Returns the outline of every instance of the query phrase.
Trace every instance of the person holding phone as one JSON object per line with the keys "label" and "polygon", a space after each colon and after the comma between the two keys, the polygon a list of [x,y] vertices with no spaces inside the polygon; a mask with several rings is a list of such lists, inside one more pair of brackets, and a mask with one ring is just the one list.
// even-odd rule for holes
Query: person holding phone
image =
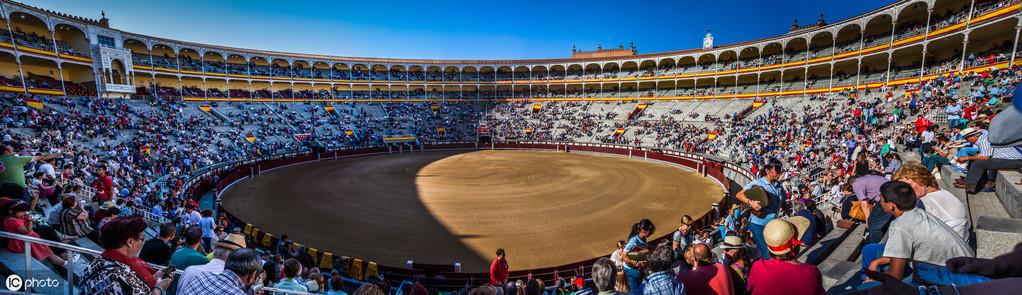
{"label": "person holding phone", "polygon": [[82,274],[79,288],[82,294],[109,294],[118,289],[127,294],[144,294],[161,295],[166,294],[166,290],[173,280],[165,275],[165,270],[155,271],[137,255],[141,249],[144,242],[144,232],[148,225],[139,215],[115,217],[101,229],[100,244],[105,249],[99,258],[93,260]]}
{"label": "person holding phone", "polygon": [[[3,221],[3,227],[4,231],[33,237],[37,238],[41,238],[39,234],[34,231],[35,219],[29,212],[29,204],[23,200],[19,200],[9,204],[6,216]],[[48,246],[41,244],[30,243],[32,257],[38,260],[47,260],[57,266],[65,267],[65,260],[53,252]],[[23,241],[15,239],[8,239],[8,250],[15,253],[24,253],[25,249]]]}

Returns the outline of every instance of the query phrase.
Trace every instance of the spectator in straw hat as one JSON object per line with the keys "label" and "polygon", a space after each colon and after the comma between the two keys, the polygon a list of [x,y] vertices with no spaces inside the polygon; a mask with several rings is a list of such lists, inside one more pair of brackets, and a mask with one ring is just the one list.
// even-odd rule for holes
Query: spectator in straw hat
{"label": "spectator in straw hat", "polygon": [[971,161],[966,176],[964,180],[956,180],[955,186],[964,189],[970,193],[976,193],[981,189],[980,184],[989,181],[990,183],[986,188],[992,188],[992,177],[991,173],[999,169],[1015,169],[1022,168],[1022,148],[1015,146],[1001,147],[993,146],[989,140],[989,133],[971,134],[965,136],[968,141],[974,143],[979,149],[978,155],[959,157],[958,162]]}
{"label": "spectator in straw hat", "polygon": [[723,252],[719,259],[722,264],[728,267],[731,280],[734,290],[739,293],[743,293],[746,289],[750,262],[746,254],[747,250],[744,242],[741,237],[734,235],[727,235],[721,245]]}
{"label": "spectator in straw hat", "polygon": [[[815,265],[800,263],[797,259],[801,244],[800,237],[807,230],[796,226],[806,226],[808,222],[791,222],[787,220],[773,219],[764,227],[764,236],[770,255],[773,259],[763,259],[753,263],[749,276],[747,290],[752,294],[823,294],[822,275]],[[792,217],[791,219],[804,219],[804,217]]]}
{"label": "spectator in straw hat", "polygon": [[179,280],[179,286],[184,286],[196,277],[199,273],[210,272],[218,274],[224,271],[224,266],[228,257],[234,252],[240,249],[244,249],[247,245],[243,236],[235,234],[231,234],[215,243],[213,251],[214,258],[205,264],[189,266],[184,271]]}

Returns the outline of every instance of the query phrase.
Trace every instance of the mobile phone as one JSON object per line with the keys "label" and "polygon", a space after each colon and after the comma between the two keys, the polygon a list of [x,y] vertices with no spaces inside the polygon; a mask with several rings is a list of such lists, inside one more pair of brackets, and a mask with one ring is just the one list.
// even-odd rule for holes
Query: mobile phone
{"label": "mobile phone", "polygon": [[163,270],[163,277],[161,278],[169,278],[173,276],[176,271],[176,268],[172,265],[170,265]]}

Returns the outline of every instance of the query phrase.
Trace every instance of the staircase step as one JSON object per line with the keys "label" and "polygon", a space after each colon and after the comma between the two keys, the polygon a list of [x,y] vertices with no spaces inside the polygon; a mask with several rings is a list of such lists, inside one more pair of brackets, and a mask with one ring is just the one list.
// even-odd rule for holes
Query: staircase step
{"label": "staircase step", "polygon": [[11,274],[16,274],[24,280],[31,278],[45,280],[50,279],[55,280],[59,283],[59,287],[43,287],[33,288],[32,292],[39,294],[66,294],[64,288],[70,287],[65,278],[52,270],[51,268],[39,261],[32,258],[29,259],[29,268],[31,272],[26,271],[25,257],[23,253],[14,253],[4,250],[0,250],[0,264],[4,269],[0,270],[3,274],[5,278]]}

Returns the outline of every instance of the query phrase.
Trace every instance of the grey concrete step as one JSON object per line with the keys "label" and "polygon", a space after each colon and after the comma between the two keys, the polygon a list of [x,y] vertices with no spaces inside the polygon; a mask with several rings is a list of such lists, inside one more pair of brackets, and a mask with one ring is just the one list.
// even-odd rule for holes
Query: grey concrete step
{"label": "grey concrete step", "polygon": [[47,280],[55,280],[58,287],[44,287],[32,288],[32,293],[45,294],[66,294],[65,287],[72,287],[66,283],[66,278],[53,271],[50,267],[43,263],[30,257],[29,259],[29,266],[30,272],[26,270],[25,257],[23,253],[13,253],[6,250],[0,250],[0,263],[3,267],[2,272],[5,278],[12,274],[16,274],[21,277],[23,281],[28,279]]}
{"label": "grey concrete step", "polygon": [[863,236],[866,226],[860,225],[849,231],[846,238],[838,245],[834,249],[818,267],[823,274],[823,285],[824,289],[829,289],[834,286],[847,281],[853,276],[861,270],[861,265],[856,262],[860,260],[857,254],[860,246],[863,242]]}
{"label": "grey concrete step", "polygon": [[818,265],[828,258],[835,249],[842,244],[843,241],[861,225],[858,225],[850,230],[836,227],[816,243],[802,253],[798,258],[800,262]]}
{"label": "grey concrete step", "polygon": [[1022,185],[1017,184],[1022,180],[1022,174],[1017,170],[1002,170],[998,171],[995,183],[995,190],[1003,207],[1010,216],[1014,218],[1022,218]]}
{"label": "grey concrete step", "polygon": [[980,216],[976,224],[977,257],[982,258],[992,258],[1009,252],[1022,242],[1022,219],[1003,218],[984,216]]}

